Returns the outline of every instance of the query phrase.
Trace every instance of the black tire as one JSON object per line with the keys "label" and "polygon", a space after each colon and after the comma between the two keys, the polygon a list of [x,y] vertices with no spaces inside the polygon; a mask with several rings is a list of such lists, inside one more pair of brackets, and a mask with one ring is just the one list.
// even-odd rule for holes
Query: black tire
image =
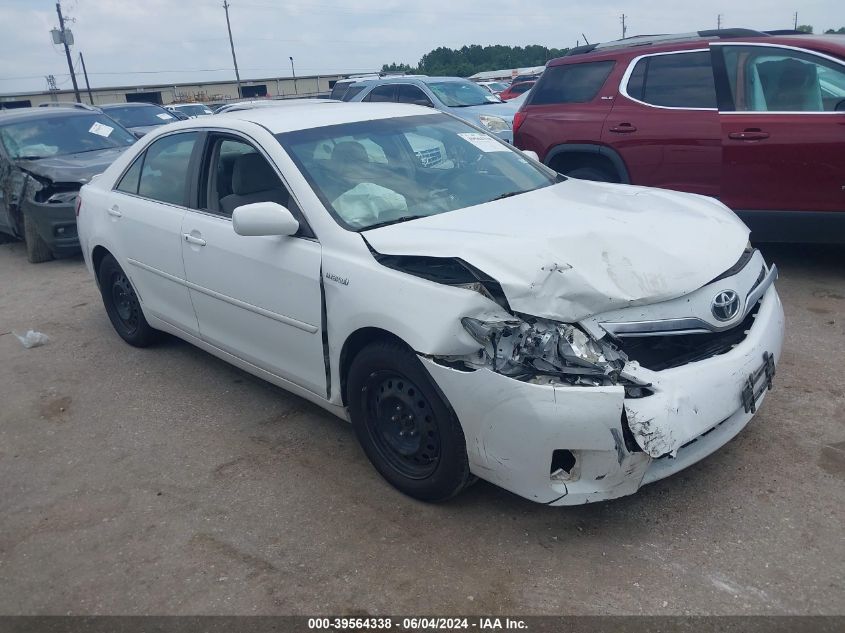
{"label": "black tire", "polygon": [[101,293],[107,314],[116,332],[129,344],[138,347],[146,347],[159,340],[162,333],[149,325],[144,316],[140,303],[128,277],[112,255],[108,254],[104,256],[100,264],[97,274]]}
{"label": "black tire", "polygon": [[615,180],[610,173],[602,169],[594,167],[578,167],[567,172],[565,175],[578,179],[602,182],[615,182]]}
{"label": "black tire", "polygon": [[24,239],[26,248],[27,258],[30,263],[42,263],[53,259],[53,255],[47,244],[38,233],[35,223],[30,219],[28,215],[24,214],[23,218],[24,232]]}
{"label": "black tire", "polygon": [[406,347],[396,342],[382,341],[366,346],[352,361],[347,380],[347,396],[352,424],[365,453],[378,472],[392,485],[409,496],[425,501],[443,501],[456,495],[475,480],[469,470],[464,434],[456,417],[414,353]]}

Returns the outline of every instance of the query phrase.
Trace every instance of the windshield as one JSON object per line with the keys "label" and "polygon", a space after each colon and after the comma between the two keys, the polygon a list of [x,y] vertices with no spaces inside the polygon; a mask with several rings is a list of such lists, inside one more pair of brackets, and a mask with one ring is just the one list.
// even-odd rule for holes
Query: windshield
{"label": "windshield", "polygon": [[98,113],[81,115],[41,117],[17,122],[13,122],[0,126],[0,139],[12,159],[37,159],[132,145],[136,139],[132,134],[118,125],[111,119]]}
{"label": "windshield", "polygon": [[141,107],[135,106],[124,106],[112,107],[105,109],[106,114],[114,119],[126,128],[159,125],[175,121],[176,119],[174,115],[157,106],[150,105]]}
{"label": "windshield", "polygon": [[213,113],[207,106],[200,104],[189,104],[187,105],[182,105],[174,106],[177,110],[181,112],[190,116],[196,116],[209,115]]}
{"label": "windshield", "polygon": [[519,151],[491,136],[480,132],[463,122],[441,114],[435,114],[358,122],[278,134],[277,138],[294,161],[328,210],[343,227],[358,231],[421,217],[440,214],[545,187],[555,182],[554,174],[528,161]]}
{"label": "windshield", "polygon": [[456,81],[427,83],[427,85],[443,104],[448,107],[462,107],[482,105],[493,103],[501,103],[500,99],[485,89],[472,82],[468,81]]}

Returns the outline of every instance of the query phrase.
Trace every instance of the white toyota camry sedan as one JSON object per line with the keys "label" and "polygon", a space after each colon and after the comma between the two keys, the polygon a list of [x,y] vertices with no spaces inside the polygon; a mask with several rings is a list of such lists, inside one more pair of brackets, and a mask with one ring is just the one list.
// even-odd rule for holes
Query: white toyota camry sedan
{"label": "white toyota camry sedan", "polygon": [[782,345],[785,317],[773,283],[777,273],[748,242],[749,231],[731,211],[713,199],[689,194],[563,178],[514,148],[452,116],[410,105],[339,103],[316,108],[307,103],[179,122],[148,134],[82,190],[77,210],[80,242],[115,330],[129,344],[146,347],[167,331],[351,421],[365,453],[382,476],[402,492],[424,500],[445,500],[479,477],[536,502],[565,505],[617,498],[687,467],[725,445],[749,423],[770,388]]}

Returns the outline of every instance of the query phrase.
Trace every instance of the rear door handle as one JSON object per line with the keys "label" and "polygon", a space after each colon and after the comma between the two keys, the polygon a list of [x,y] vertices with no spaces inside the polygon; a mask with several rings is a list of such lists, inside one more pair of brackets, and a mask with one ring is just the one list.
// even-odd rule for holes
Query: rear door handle
{"label": "rear door handle", "polygon": [[118,218],[122,217],[122,213],[120,212],[119,207],[115,204],[110,207],[107,211],[108,214],[113,217]]}
{"label": "rear door handle", "polygon": [[183,236],[186,242],[194,245],[201,246],[205,246],[207,242],[203,239],[199,237],[194,236],[190,234],[185,233]]}
{"label": "rear door handle", "polygon": [[764,140],[769,138],[770,134],[759,129],[747,129],[741,132],[735,132],[729,133],[728,137],[733,140],[749,141]]}
{"label": "rear door handle", "polygon": [[620,123],[619,125],[615,126],[609,128],[610,131],[616,133],[629,133],[637,131],[637,128],[633,125],[629,123]]}

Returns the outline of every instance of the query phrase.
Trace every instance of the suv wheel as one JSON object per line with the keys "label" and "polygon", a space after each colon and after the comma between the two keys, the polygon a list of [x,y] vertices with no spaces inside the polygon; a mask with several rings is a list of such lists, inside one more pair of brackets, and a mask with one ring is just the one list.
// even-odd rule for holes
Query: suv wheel
{"label": "suv wheel", "polygon": [[574,178],[593,181],[604,182],[615,182],[613,176],[605,170],[595,167],[580,167],[569,170],[565,175]]}

